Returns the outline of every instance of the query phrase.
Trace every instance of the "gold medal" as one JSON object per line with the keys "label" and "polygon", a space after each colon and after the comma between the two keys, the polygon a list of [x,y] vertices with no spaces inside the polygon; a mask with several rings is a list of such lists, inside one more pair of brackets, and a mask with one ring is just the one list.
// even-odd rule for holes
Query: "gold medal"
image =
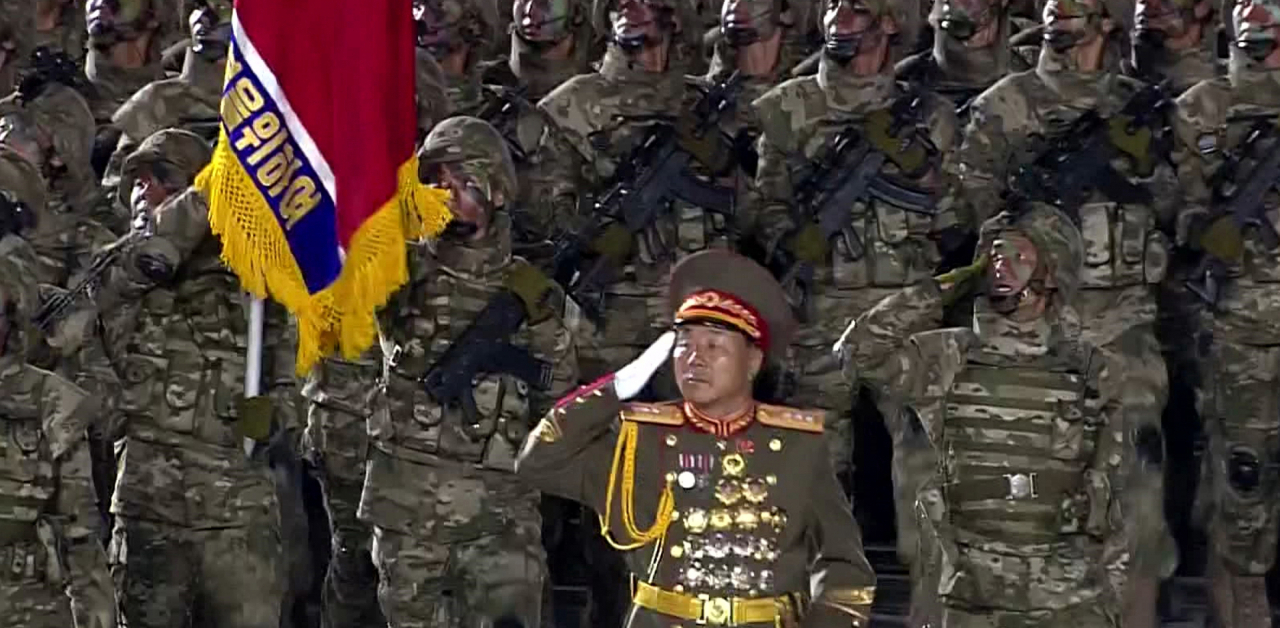
{"label": "gold medal", "polygon": [[721,460],[723,475],[727,477],[740,477],[745,469],[746,463],[742,455],[737,453],[724,455]]}
{"label": "gold medal", "polygon": [[760,519],[756,511],[749,507],[744,506],[737,509],[734,519],[734,523],[739,530],[751,531],[757,528]]}
{"label": "gold medal", "polygon": [[717,482],[715,494],[717,500],[722,504],[727,506],[732,505],[739,501],[743,495],[742,488],[737,481],[725,478],[722,478]]}
{"label": "gold medal", "polygon": [[706,529],[708,522],[707,514],[705,510],[697,508],[693,508],[688,510],[682,519],[685,529],[694,534],[698,534],[702,532]]}
{"label": "gold medal", "polygon": [[751,478],[743,482],[741,487],[742,495],[747,501],[753,504],[761,504],[768,497],[768,487],[767,483],[759,478]]}
{"label": "gold medal", "polygon": [[709,523],[711,528],[717,530],[724,530],[731,527],[734,519],[728,510],[724,509],[715,509],[711,511]]}

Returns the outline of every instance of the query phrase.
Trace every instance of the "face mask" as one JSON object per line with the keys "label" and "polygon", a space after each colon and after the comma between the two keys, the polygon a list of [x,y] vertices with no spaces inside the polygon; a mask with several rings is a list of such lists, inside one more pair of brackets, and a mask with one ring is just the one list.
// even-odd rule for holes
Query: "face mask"
{"label": "face mask", "polygon": [[761,40],[771,38],[777,29],[778,17],[774,0],[727,0],[722,7],[721,19],[722,31],[727,42],[734,47],[744,47]]}

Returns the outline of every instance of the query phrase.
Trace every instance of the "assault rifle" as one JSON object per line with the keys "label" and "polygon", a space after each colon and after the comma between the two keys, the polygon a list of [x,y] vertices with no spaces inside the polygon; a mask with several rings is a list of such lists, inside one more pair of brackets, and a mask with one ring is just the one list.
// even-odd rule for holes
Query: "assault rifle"
{"label": "assault rifle", "polygon": [[[584,267],[583,260],[592,242],[612,225],[620,225],[632,238],[650,228],[660,215],[677,199],[713,212],[729,215],[733,212],[734,190],[702,181],[689,171],[690,162],[708,155],[727,156],[732,154],[732,144],[722,136],[718,126],[722,117],[733,108],[741,83],[741,76],[736,72],[725,80],[707,88],[690,114],[673,124],[663,123],[653,125],[636,149],[621,163],[611,183],[595,201],[591,209],[593,220],[584,230],[559,237],[552,265],[556,280],[565,287],[569,297],[580,306],[588,317],[600,324],[604,303],[604,290],[614,279],[616,261],[601,255]],[[719,170],[722,164],[704,164],[711,170]]]}
{"label": "assault rifle", "polygon": [[527,162],[528,156],[515,133],[515,126],[522,111],[531,106],[526,98],[527,86],[512,89],[498,88],[490,93],[486,105],[477,113],[476,117],[484,120],[498,130],[505,140],[513,160],[518,164]]}
{"label": "assault rifle", "polygon": [[[1229,156],[1216,179],[1214,187],[1217,200],[1208,218],[1203,224],[1207,225],[1224,216],[1230,216],[1241,234],[1251,230],[1268,250],[1274,251],[1280,247],[1280,237],[1266,215],[1265,197],[1280,181],[1280,122],[1273,118],[1264,118],[1255,122],[1241,145],[1245,147],[1244,154]],[[1217,304],[1222,286],[1228,278],[1227,261],[1219,259],[1206,252],[1195,276],[1185,285],[1211,307]],[[1249,172],[1237,176],[1240,163],[1247,156],[1257,160]],[[1264,153],[1260,147],[1265,143],[1268,148]]]}
{"label": "assault rifle", "polygon": [[64,291],[60,291],[46,299],[32,318],[33,323],[43,332],[48,332],[57,321],[61,320],[81,296],[88,296],[100,283],[103,276],[117,261],[123,255],[150,231],[144,229],[136,229],[124,237],[100,251],[75,285]]}
{"label": "assault rifle", "polygon": [[1078,210],[1098,189],[1113,202],[1121,204],[1150,204],[1153,199],[1151,192],[1143,185],[1133,183],[1112,166],[1112,159],[1126,157],[1139,177],[1149,176],[1154,170],[1158,155],[1167,154],[1166,143],[1169,136],[1164,114],[1173,103],[1166,82],[1145,87],[1136,92],[1116,115],[1103,119],[1094,109],[1080,116],[1029,164],[1020,167],[1012,176],[1011,191],[1015,199],[1040,202],[1056,206],[1079,222]]}
{"label": "assault rifle", "polygon": [[536,358],[526,350],[511,344],[510,337],[519,330],[526,317],[525,306],[518,296],[506,289],[494,296],[465,330],[432,365],[421,381],[427,393],[438,403],[445,405],[459,405],[468,421],[475,422],[478,412],[472,393],[474,377],[483,373],[506,373],[521,379],[537,390],[549,390],[552,380],[552,365]]}
{"label": "assault rifle", "polygon": [[[908,185],[881,172],[887,163],[892,162],[908,176],[918,176],[928,170],[930,158],[938,149],[914,127],[921,116],[922,99],[916,93],[909,93],[898,99],[888,110],[873,113],[863,123],[846,127],[831,140],[823,155],[795,188],[796,204],[803,224],[816,221],[823,238],[829,241],[840,236],[855,259],[865,256],[865,245],[852,227],[853,211],[856,202],[874,199],[909,212],[928,215],[934,215],[935,199],[931,193]],[[801,318],[805,317],[814,270],[810,264],[795,259],[780,246],[774,255],[773,265]]]}

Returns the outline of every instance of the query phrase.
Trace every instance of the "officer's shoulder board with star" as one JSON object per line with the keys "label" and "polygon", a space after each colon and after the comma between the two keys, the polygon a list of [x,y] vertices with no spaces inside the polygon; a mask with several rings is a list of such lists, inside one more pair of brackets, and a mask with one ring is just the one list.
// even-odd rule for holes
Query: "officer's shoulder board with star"
{"label": "officer's shoulder board with star", "polygon": [[668,402],[664,403],[625,403],[621,412],[621,418],[626,421],[673,426],[679,426],[684,424],[685,418],[682,408],[678,402]]}
{"label": "officer's shoulder board with star", "polygon": [[[756,420],[763,425],[771,427],[816,433],[822,433],[824,429],[825,412],[818,410],[806,410],[782,406],[762,404],[757,407]],[[621,414],[623,420],[635,422],[673,426],[683,425],[686,420],[683,410],[679,402],[667,402],[665,403],[629,403],[624,405]]]}

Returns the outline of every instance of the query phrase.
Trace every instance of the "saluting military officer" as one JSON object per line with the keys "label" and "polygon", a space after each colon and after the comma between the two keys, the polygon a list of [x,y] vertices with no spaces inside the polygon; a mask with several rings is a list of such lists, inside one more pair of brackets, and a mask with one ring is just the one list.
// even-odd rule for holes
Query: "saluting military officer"
{"label": "saluting military officer", "polygon": [[[625,552],[634,584],[628,628],[667,628],[681,625],[846,627],[867,625],[876,581],[862,551],[860,532],[825,452],[822,413],[761,404],[751,398],[752,382],[768,357],[778,357],[794,326],[783,290],[765,269],[736,254],[712,249],[686,258],[672,272],[669,295],[674,325],[632,363],[561,400],[530,435],[517,462],[517,474],[541,490],[585,503],[600,513],[601,532],[612,545]],[[682,399],[665,403],[628,403],[670,355]]]}

